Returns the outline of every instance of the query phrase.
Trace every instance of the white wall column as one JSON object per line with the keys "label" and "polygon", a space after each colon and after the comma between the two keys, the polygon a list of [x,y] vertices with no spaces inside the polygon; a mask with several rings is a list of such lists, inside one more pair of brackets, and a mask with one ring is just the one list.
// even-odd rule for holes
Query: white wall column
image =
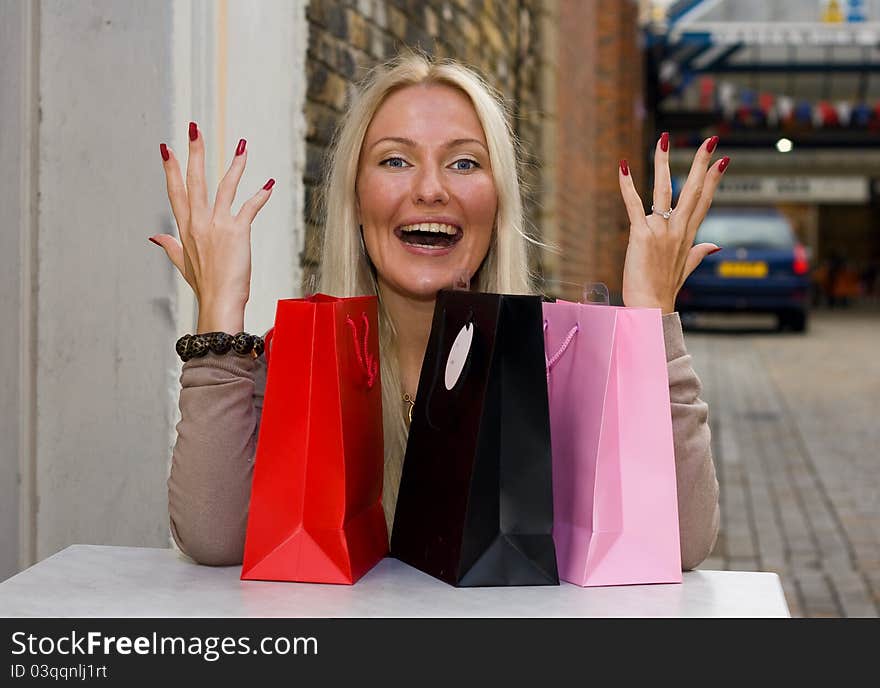
{"label": "white wall column", "polygon": [[33,282],[36,201],[37,65],[39,46],[38,5],[14,0],[0,0],[0,119],[4,127],[0,136],[0,223],[0,315],[3,355],[0,359],[0,580],[7,578],[33,559],[33,427],[31,423],[34,379]]}
{"label": "white wall column", "polygon": [[158,0],[148,3],[97,0],[78,2],[0,0],[0,114],[5,124],[0,146],[0,199],[4,226],[0,236],[0,309],[4,324],[4,355],[0,373],[0,579],[73,543],[167,546],[168,542],[166,479],[177,414],[179,364],[173,342],[195,322],[194,298],[160,249],[146,240],[151,233],[175,232],[157,146],[164,140],[186,161],[188,120],[198,121],[208,143],[208,182],[213,194],[240,137],[248,138],[249,160],[237,200],[239,205],[270,177],[277,179],[275,193],[254,224],[253,285],[245,326],[255,332],[271,327],[276,299],[297,294],[299,279],[298,256],[303,244],[303,192],[306,23],[304,1]]}

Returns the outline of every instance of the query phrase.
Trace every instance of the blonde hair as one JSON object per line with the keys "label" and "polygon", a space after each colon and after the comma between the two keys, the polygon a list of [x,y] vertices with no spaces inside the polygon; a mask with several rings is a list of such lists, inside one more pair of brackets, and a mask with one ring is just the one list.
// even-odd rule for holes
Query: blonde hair
{"label": "blonde hair", "polygon": [[[532,239],[525,233],[515,137],[502,96],[474,71],[451,59],[438,60],[422,53],[407,52],[373,69],[359,86],[357,95],[341,122],[334,139],[322,195],[324,226],[318,286],[321,292],[340,297],[379,295],[378,286],[362,241],[356,212],[356,184],[360,153],[368,126],[380,106],[391,93],[403,87],[422,84],[440,84],[457,88],[470,99],[485,134],[498,201],[496,222],[488,252],[471,288],[480,291],[498,293],[535,293],[534,282],[528,267],[527,244]],[[405,418],[395,342],[396,328],[379,298],[379,326],[385,455],[383,503],[390,534],[408,433]]]}

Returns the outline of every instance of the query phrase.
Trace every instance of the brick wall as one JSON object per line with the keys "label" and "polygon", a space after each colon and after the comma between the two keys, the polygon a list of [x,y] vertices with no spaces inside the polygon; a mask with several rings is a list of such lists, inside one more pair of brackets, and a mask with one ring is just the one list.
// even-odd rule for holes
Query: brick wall
{"label": "brick wall", "polygon": [[544,286],[549,293],[570,296],[577,295],[559,282],[605,281],[612,291],[619,290],[627,227],[618,191],[615,171],[618,157],[629,157],[638,179],[641,138],[635,118],[635,94],[641,92],[641,66],[636,39],[636,3],[629,0],[599,5],[598,1],[562,0],[311,0],[308,6],[309,42],[307,57],[307,160],[305,178],[307,217],[306,246],[301,258],[306,278],[317,264],[320,230],[315,199],[330,139],[355,83],[369,67],[396,54],[402,46],[416,46],[434,55],[455,57],[475,67],[503,93],[514,116],[514,127],[522,144],[525,208],[530,231],[560,248],[560,253],[534,251],[532,269],[548,278]]}
{"label": "brick wall", "polygon": [[565,77],[558,80],[554,102],[555,108],[554,215],[549,222],[555,225],[552,233],[561,252],[552,262],[547,277],[560,282],[548,282],[546,290],[567,298],[579,298],[581,283],[600,280],[608,286],[613,302],[620,303],[621,281],[629,224],[620,195],[617,174],[619,158],[628,159],[635,182],[644,199],[650,190],[645,187],[642,123],[638,113],[641,105],[643,67],[637,32],[637,4],[628,0],[612,3],[584,2],[580,0],[559,0],[552,23],[556,30],[557,64],[556,73]]}

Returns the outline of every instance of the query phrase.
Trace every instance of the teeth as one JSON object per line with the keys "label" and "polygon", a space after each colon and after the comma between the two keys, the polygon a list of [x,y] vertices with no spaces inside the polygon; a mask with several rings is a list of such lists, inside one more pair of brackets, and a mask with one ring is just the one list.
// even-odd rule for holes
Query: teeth
{"label": "teeth", "polygon": [[436,223],[419,223],[421,224],[405,225],[401,227],[401,231],[406,232],[413,232],[418,231],[436,233],[442,233],[454,236],[458,231],[458,227],[451,225]]}

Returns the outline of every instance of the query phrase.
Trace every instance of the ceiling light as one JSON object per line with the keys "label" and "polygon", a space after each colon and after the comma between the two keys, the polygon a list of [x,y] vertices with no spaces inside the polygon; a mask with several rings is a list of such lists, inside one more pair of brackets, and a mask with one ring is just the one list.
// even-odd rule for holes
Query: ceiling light
{"label": "ceiling light", "polygon": [[792,151],[793,147],[793,143],[790,139],[786,138],[781,138],[776,142],[775,146],[778,152],[783,153],[787,153]]}

